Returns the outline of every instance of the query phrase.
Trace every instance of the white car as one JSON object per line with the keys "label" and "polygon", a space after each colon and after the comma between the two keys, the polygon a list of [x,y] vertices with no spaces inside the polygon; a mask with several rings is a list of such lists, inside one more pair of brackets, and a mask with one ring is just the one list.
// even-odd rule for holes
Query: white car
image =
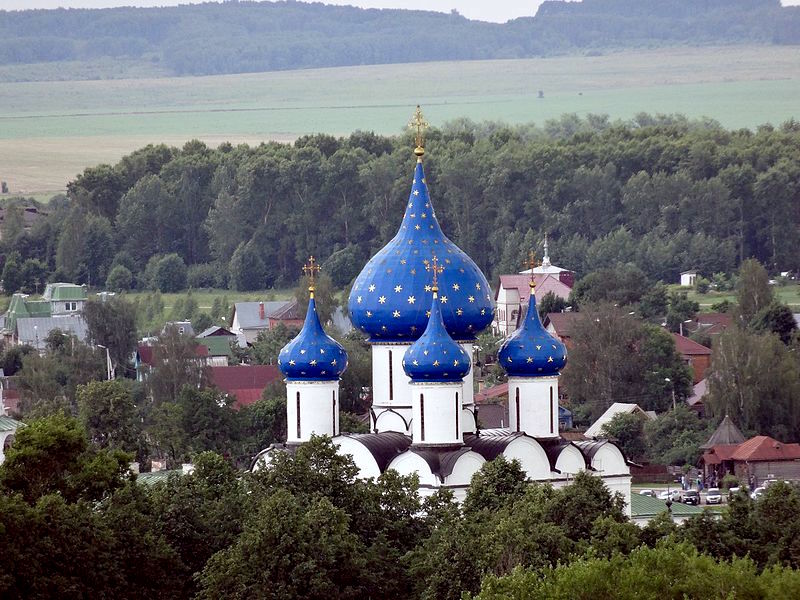
{"label": "white car", "polygon": [[669,499],[673,502],[680,502],[680,490],[664,490],[659,493],[658,498],[665,501]]}
{"label": "white car", "polygon": [[706,497],[706,504],[722,504],[722,496],[720,492],[719,488],[709,488]]}
{"label": "white car", "polygon": [[639,495],[647,496],[651,497],[655,497],[655,494],[653,490],[649,489],[643,489],[639,491]]}
{"label": "white car", "polygon": [[751,494],[751,499],[756,500],[762,496],[765,492],[766,488],[762,486],[758,486],[760,487],[755,488]]}

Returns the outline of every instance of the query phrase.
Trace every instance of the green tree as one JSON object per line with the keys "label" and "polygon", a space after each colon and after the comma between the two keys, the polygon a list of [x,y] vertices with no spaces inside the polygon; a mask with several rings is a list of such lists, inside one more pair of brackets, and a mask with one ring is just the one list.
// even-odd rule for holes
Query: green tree
{"label": "green tree", "polygon": [[204,387],[208,379],[207,369],[198,359],[196,350],[197,344],[193,338],[180,334],[176,328],[170,326],[159,337],[154,349],[154,362],[151,373],[147,380],[147,384],[152,398],[156,405],[166,402],[176,402],[185,385],[197,389]]}
{"label": "green tree", "polygon": [[641,414],[631,413],[619,413],[613,417],[610,421],[604,424],[601,430],[602,436],[615,440],[626,457],[631,460],[636,461],[642,460],[646,454],[646,446],[644,432],[645,419]]}
{"label": "green tree", "polygon": [[672,465],[696,464],[702,452],[700,446],[709,438],[708,426],[699,419],[696,412],[688,408],[685,404],[681,403],[674,409],[645,424],[645,434],[648,450],[648,457],[653,463]]}
{"label": "green tree", "polygon": [[360,271],[363,261],[357,246],[351,244],[333,253],[326,259],[322,265],[323,271],[329,275],[334,286],[341,289],[349,285],[352,280],[357,276]]}
{"label": "green tree", "polygon": [[769,306],[774,301],[774,294],[772,289],[769,285],[769,277],[767,271],[757,259],[749,259],[742,262],[738,276],[737,291],[738,315],[744,325],[750,323],[759,312]]}
{"label": "green tree", "polygon": [[252,361],[256,364],[266,365],[277,364],[278,355],[281,349],[299,333],[299,329],[292,327],[288,327],[283,323],[279,323],[278,325],[269,329],[260,332],[252,346],[251,351]]}
{"label": "green tree", "polygon": [[47,265],[39,259],[29,258],[23,262],[20,272],[20,276],[22,283],[22,289],[27,293],[36,293],[44,289],[44,285],[46,281],[49,270]]}
{"label": "green tree", "polygon": [[177,254],[173,253],[164,256],[158,260],[154,270],[152,283],[155,288],[162,292],[177,292],[186,288],[187,272],[187,268],[182,258]]}
{"label": "green tree", "polygon": [[240,291],[248,291],[262,289],[265,287],[266,276],[264,263],[259,253],[253,244],[243,242],[236,249],[231,257],[229,269],[230,273],[229,284],[231,288]]}
{"label": "green tree", "polygon": [[57,493],[70,503],[79,500],[98,500],[123,485],[124,481],[130,478],[128,467],[129,455],[117,450],[97,450],[89,446],[85,432],[76,419],[62,415],[54,416],[29,422],[17,432],[14,444],[8,449],[5,462],[0,467],[0,488],[9,493],[20,493],[29,504],[48,494]]}
{"label": "green tree", "polygon": [[682,324],[689,320],[693,320],[699,310],[699,304],[695,301],[689,300],[688,296],[686,292],[673,292],[669,294],[668,307],[666,318],[667,326],[671,332],[678,332],[683,330]]}
{"label": "green tree", "polygon": [[757,332],[770,332],[776,334],[784,344],[789,344],[794,334],[798,329],[791,309],[785,304],[773,300],[771,304],[763,308],[755,315],[750,323],[750,328]]}
{"label": "green tree", "polygon": [[524,496],[527,488],[527,478],[518,460],[507,461],[502,455],[486,463],[473,475],[463,509],[467,514],[485,510],[486,511],[493,512],[514,501]]}
{"label": "green tree", "polygon": [[89,340],[94,344],[103,346],[107,349],[115,371],[121,367],[131,373],[130,362],[137,344],[135,306],[117,296],[100,301],[96,300],[88,300],[84,306],[84,317],[87,323]]}
{"label": "green tree", "polygon": [[[324,325],[328,323],[339,304],[331,278],[325,273],[321,273],[316,277],[315,284],[315,297],[317,312],[321,323]],[[298,287],[295,288],[295,297],[298,303],[298,309],[304,319],[307,310],[309,299],[308,285],[306,279],[302,278]]]}
{"label": "green tree", "polygon": [[706,404],[711,415],[720,418],[727,414],[741,427],[784,440],[800,435],[800,407],[796,401],[800,396],[800,365],[792,353],[776,336],[751,333],[737,328],[730,328],[717,337],[713,348],[711,366],[708,375],[708,400]]}
{"label": "green tree", "polygon": [[4,214],[3,222],[0,228],[0,233],[3,241],[11,247],[15,246],[20,236],[24,234],[24,221],[23,208],[15,204],[6,204]]}
{"label": "green tree", "polygon": [[604,302],[611,302],[621,306],[638,303],[647,292],[650,286],[644,273],[634,265],[628,264],[613,268],[605,268],[588,274],[576,283],[571,293],[570,302],[574,305],[594,304]]}
{"label": "green tree", "polygon": [[552,292],[546,293],[539,302],[537,299],[537,306],[539,314],[542,319],[549,313],[562,312],[567,308],[568,302],[562,298],[557,296]]}
{"label": "green tree", "polygon": [[6,257],[2,273],[3,288],[6,294],[12,294],[20,290],[24,283],[22,278],[21,257],[18,251],[11,251]]}
{"label": "green tree", "polygon": [[78,387],[77,394],[79,417],[92,444],[100,448],[115,448],[128,452],[136,451],[141,427],[141,421],[133,399],[130,383],[119,380],[95,381]]}
{"label": "green tree", "polygon": [[131,272],[127,267],[119,264],[113,267],[112,267],[106,279],[106,287],[110,290],[116,292],[122,292],[130,290],[133,285],[133,276]]}

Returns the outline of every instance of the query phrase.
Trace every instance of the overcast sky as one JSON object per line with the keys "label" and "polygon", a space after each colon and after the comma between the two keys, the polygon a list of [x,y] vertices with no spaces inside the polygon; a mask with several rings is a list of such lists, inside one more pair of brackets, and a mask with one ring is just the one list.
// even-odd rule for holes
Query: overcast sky
{"label": "overcast sky", "polygon": [[[542,0],[333,0],[325,0],[325,4],[352,5],[368,8],[399,8],[429,10],[448,12],[454,8],[468,18],[488,21],[503,22],[521,16],[533,16]],[[14,10],[30,8],[55,8],[59,7],[80,8],[96,8],[118,6],[158,6],[197,3],[208,0],[0,0],[0,9]],[[783,4],[800,4],[800,0],[782,0]]]}

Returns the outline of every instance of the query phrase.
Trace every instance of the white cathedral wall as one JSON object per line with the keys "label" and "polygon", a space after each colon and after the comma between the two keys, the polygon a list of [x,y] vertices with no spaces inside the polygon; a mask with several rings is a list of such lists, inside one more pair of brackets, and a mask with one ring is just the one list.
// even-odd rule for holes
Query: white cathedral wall
{"label": "white cathedral wall", "polygon": [[[387,468],[396,470],[400,475],[410,475],[417,474],[420,482],[420,494],[427,495],[440,486],[439,480],[432,472],[427,462],[417,454],[411,451],[406,451],[393,459]],[[425,493],[426,489],[431,491]]]}
{"label": "white cathedral wall", "polygon": [[461,428],[461,414],[463,387],[462,382],[450,383],[421,382],[411,384],[412,404],[412,443],[422,445],[463,445],[463,432]]}
{"label": "white cathedral wall", "polygon": [[291,381],[287,383],[287,443],[299,443],[309,441],[312,435],[327,435],[333,437],[339,433],[339,380],[319,382],[313,381],[305,382]]}
{"label": "white cathedral wall", "polygon": [[564,477],[573,476],[586,468],[585,460],[579,449],[573,445],[567,445],[560,452],[556,461],[555,468],[560,472],[559,476]]}
{"label": "white cathedral wall", "polygon": [[548,376],[546,377],[508,377],[509,389],[508,405],[509,409],[509,428],[513,431],[521,431],[533,437],[540,438],[559,438],[558,419],[558,376]]}
{"label": "white cathedral wall", "polygon": [[[372,408],[376,419],[372,427],[379,432],[386,431],[393,431],[409,434],[409,430],[405,424],[411,421],[411,401],[410,382],[402,367],[402,361],[405,353],[410,344],[372,344],[372,387],[373,397]],[[381,413],[390,409],[401,415],[403,419],[381,419]]]}
{"label": "white cathedral wall", "polygon": [[539,482],[545,482],[551,480],[551,472],[549,460],[544,450],[537,441],[529,437],[518,437],[508,444],[503,452],[503,456],[509,460],[517,459],[522,467],[529,479]]}
{"label": "white cathedral wall", "polygon": [[463,380],[463,397],[462,406],[465,410],[469,410],[472,414],[471,418],[462,418],[462,428],[464,433],[474,433],[476,430],[474,415],[474,380],[473,351],[474,347],[472,343],[461,343],[462,348],[470,359],[470,370]]}
{"label": "white cathedral wall", "polygon": [[377,479],[381,474],[379,467],[372,454],[366,447],[357,440],[344,436],[337,436],[332,440],[338,449],[339,455],[349,455],[353,460],[356,466],[360,470],[357,476],[361,479],[373,478]]}

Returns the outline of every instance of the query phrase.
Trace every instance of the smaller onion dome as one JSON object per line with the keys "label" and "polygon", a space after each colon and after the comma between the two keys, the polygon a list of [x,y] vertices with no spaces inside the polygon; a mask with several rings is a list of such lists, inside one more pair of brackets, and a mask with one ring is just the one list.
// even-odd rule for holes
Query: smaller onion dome
{"label": "smaller onion dome", "polygon": [[532,281],[527,313],[523,325],[512,334],[501,346],[498,353],[498,359],[500,364],[509,376],[528,377],[548,376],[557,375],[566,364],[567,354],[565,345],[546,330],[541,323],[536,306],[535,294]]}
{"label": "smaller onion dome", "polygon": [[[406,373],[413,382],[460,382],[470,370],[470,358],[460,345],[451,338],[445,327],[440,308],[441,300],[438,296],[438,288],[434,277],[434,282],[431,308],[428,312],[429,317],[424,333],[406,351],[402,364]],[[435,274],[437,271],[437,261],[435,255],[431,265]]]}
{"label": "smaller onion dome", "polygon": [[313,278],[314,270],[319,270],[312,256],[310,260],[311,267],[304,267],[304,271],[310,268],[311,279],[309,304],[304,324],[299,334],[286,345],[279,353],[278,364],[287,381],[337,381],[347,367],[348,361],[347,353],[338,342],[325,333],[320,323],[315,304]]}

